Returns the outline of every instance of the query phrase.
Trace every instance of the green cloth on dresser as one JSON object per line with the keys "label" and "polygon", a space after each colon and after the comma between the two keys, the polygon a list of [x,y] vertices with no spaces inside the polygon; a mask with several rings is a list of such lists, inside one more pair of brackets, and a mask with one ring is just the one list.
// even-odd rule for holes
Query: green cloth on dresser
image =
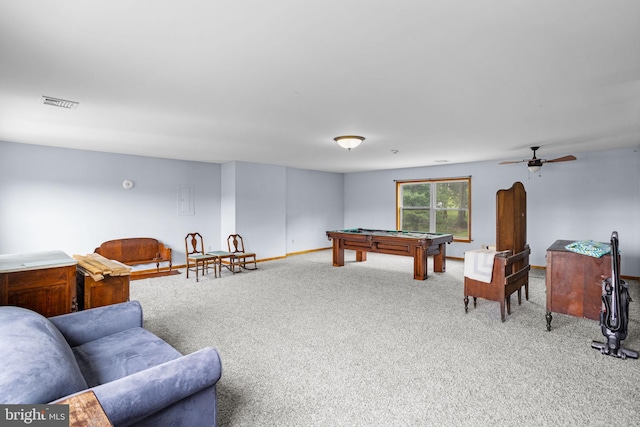
{"label": "green cloth on dresser", "polygon": [[611,248],[609,244],[598,242],[591,240],[583,240],[581,241],[576,241],[565,246],[566,249],[573,252],[598,258],[611,252]]}

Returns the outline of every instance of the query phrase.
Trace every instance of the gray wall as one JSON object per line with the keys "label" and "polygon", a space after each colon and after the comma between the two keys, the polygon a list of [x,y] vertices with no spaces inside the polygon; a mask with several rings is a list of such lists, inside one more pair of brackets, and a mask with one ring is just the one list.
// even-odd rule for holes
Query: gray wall
{"label": "gray wall", "polygon": [[222,193],[227,195],[224,199],[222,205],[227,214],[223,214],[222,235],[226,246],[226,236],[235,231],[245,237],[246,250],[256,252],[261,259],[276,258],[291,253],[329,247],[330,243],[324,231],[342,228],[344,208],[343,200],[344,182],[344,174],[322,172],[245,162],[230,162],[222,165]]}
{"label": "gray wall", "polygon": [[344,174],[313,171],[247,162],[229,162],[222,165],[222,203],[221,246],[226,247],[226,237],[230,234],[236,232],[242,235],[245,241],[245,249],[256,253],[260,259],[278,258],[290,253],[306,251],[331,246],[324,232],[329,229],[338,229],[342,227],[344,206],[343,202]]}
{"label": "gray wall", "polygon": [[[59,249],[71,254],[87,254],[103,241],[126,237],[155,237],[174,248],[174,263],[184,264],[184,237],[187,232],[198,231],[203,234],[207,246],[225,247],[227,235],[234,231],[244,235],[249,249],[257,252],[260,259],[279,257],[290,253],[329,247],[325,230],[355,227],[395,229],[395,180],[472,176],[472,243],[452,243],[448,249],[448,255],[462,258],[466,250],[495,242],[495,194],[498,189],[510,187],[516,180],[524,183],[528,199],[528,240],[532,249],[532,265],[545,266],[545,250],[557,239],[589,239],[608,241],[613,230],[619,231],[622,254],[622,274],[640,277],[640,154],[631,150],[612,150],[579,154],[577,161],[543,166],[541,173],[530,176],[524,164],[498,166],[495,161],[347,174],[330,173],[243,162],[214,164],[111,154],[0,142],[0,254]],[[193,186],[195,193],[195,215],[178,216],[178,186]],[[132,179],[136,184],[132,190],[122,189],[123,179]]]}
{"label": "gray wall", "polygon": [[[167,160],[147,157],[131,156],[0,142],[0,253],[16,253],[58,249],[71,255],[91,253],[103,241],[127,237],[153,237],[172,247],[174,263],[184,263],[184,236],[190,231],[198,231],[216,242],[220,240],[220,165],[204,163]],[[178,186],[193,186],[195,215],[178,215]],[[126,179],[132,180],[135,186],[129,190],[123,189],[122,182]]]}
{"label": "gray wall", "polygon": [[227,215],[226,222],[222,224],[223,247],[227,247],[227,238],[229,234],[237,233],[243,236],[246,251],[255,252],[259,258],[271,258],[280,257],[286,254],[286,167],[244,162],[232,162],[234,167],[229,167],[224,163],[222,181],[224,186],[233,184],[233,195],[226,198],[235,202],[232,208],[226,201],[223,208],[234,212]]}
{"label": "gray wall", "polygon": [[366,227],[392,229],[396,227],[395,199],[395,180],[472,176],[472,243],[452,243],[448,248],[448,255],[463,258],[464,251],[495,243],[495,196],[497,190],[510,187],[516,181],[522,182],[527,192],[527,233],[532,252],[531,264],[541,266],[546,265],[545,256],[547,248],[557,239],[610,241],[611,231],[619,231],[622,256],[621,270],[624,275],[640,276],[640,153],[627,149],[580,153],[577,161],[544,165],[540,175],[530,174],[524,164],[500,165],[495,162],[484,162],[348,174],[345,178],[345,227]]}
{"label": "gray wall", "polygon": [[[256,251],[259,259],[282,257],[289,253],[328,247],[325,230],[343,227],[343,175],[243,162],[215,164],[112,154],[31,145],[0,142],[0,254],[59,249],[71,255],[91,253],[103,241],[128,237],[153,237],[172,247],[174,264],[185,264],[184,235],[195,230],[204,236],[206,249],[226,249],[226,237],[233,232],[243,234],[248,250]],[[178,189],[181,185],[194,188],[195,215],[178,215]],[[132,190],[126,190],[121,186],[124,179],[131,179],[136,184]]]}
{"label": "gray wall", "polygon": [[288,168],[286,180],[287,184],[287,208],[286,212],[287,232],[287,252],[292,253],[319,248],[330,247],[331,243],[326,236],[326,230],[343,229],[344,217],[344,174],[330,174],[316,171]]}

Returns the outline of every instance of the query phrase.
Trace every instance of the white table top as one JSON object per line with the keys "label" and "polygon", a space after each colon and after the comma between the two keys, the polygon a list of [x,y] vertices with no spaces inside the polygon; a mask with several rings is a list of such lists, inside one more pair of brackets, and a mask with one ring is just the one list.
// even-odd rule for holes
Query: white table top
{"label": "white table top", "polygon": [[6,273],[51,268],[77,265],[77,261],[62,251],[56,250],[52,251],[46,251],[29,253],[0,255],[0,273]]}

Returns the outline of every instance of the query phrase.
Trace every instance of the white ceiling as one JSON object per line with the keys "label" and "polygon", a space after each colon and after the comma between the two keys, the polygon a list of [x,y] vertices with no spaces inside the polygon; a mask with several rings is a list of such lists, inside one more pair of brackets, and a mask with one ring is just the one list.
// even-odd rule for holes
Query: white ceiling
{"label": "white ceiling", "polygon": [[[640,147],[640,0],[235,0],[0,0],[0,141],[220,163],[237,160],[335,172],[348,172],[431,165],[445,160],[454,163],[491,160],[505,160],[530,158],[530,146],[542,146],[537,157],[550,158],[597,149]],[[345,133],[366,136],[365,143],[350,152],[338,147],[332,138]],[[80,102],[74,111],[41,104],[42,95]]]}

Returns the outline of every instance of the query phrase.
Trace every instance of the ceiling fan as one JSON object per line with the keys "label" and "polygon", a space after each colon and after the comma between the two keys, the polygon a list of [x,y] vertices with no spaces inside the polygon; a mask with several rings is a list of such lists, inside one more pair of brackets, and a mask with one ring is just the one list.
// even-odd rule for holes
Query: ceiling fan
{"label": "ceiling fan", "polygon": [[533,152],[533,157],[527,160],[511,161],[505,161],[498,164],[507,164],[520,163],[527,162],[527,166],[530,172],[538,172],[544,163],[552,163],[557,162],[572,161],[577,159],[574,155],[569,155],[549,160],[544,159],[540,159],[536,157],[536,151],[541,147],[530,147]]}

